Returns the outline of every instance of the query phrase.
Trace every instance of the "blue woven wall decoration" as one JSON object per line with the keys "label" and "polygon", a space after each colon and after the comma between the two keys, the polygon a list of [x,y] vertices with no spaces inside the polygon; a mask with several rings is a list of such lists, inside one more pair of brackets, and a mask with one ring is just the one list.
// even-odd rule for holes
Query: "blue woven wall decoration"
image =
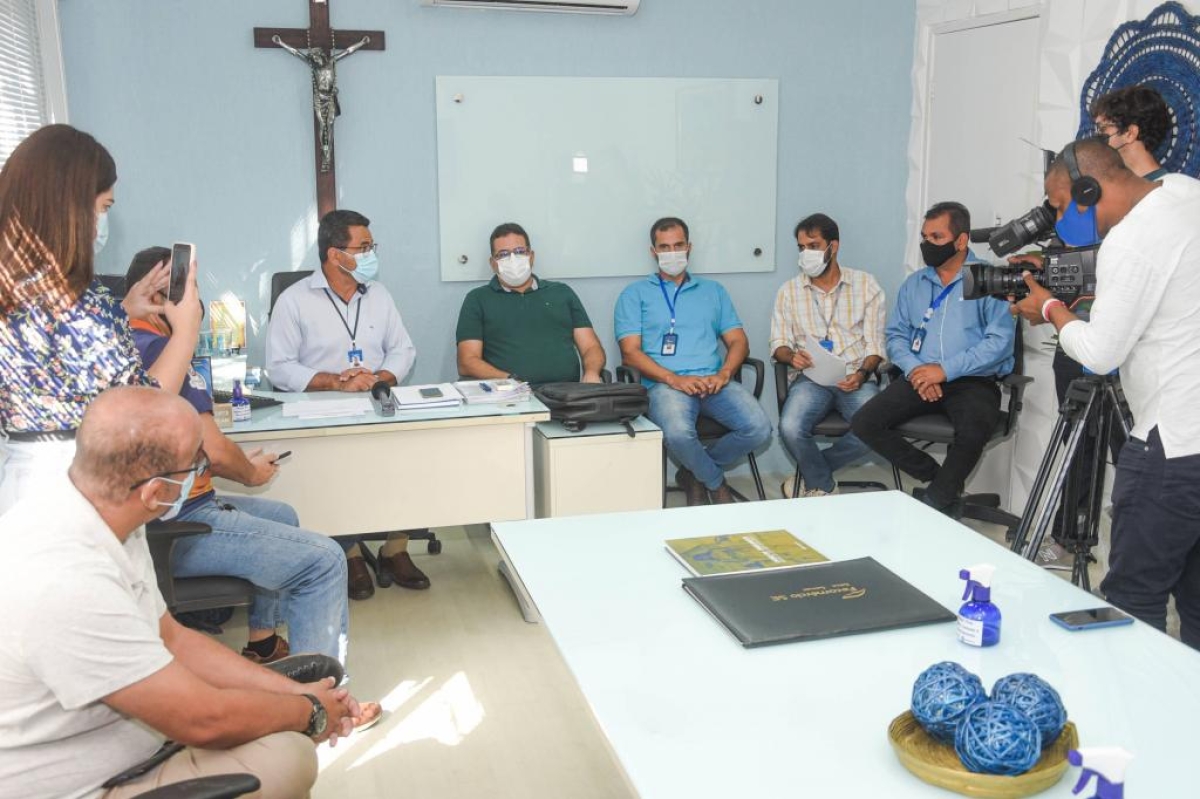
{"label": "blue woven wall decoration", "polygon": [[1081,118],[1078,138],[1092,135],[1095,126],[1087,109],[1096,99],[1112,90],[1138,84],[1149,86],[1159,92],[1171,110],[1174,124],[1169,135],[1156,154],[1159,161],[1169,171],[1200,177],[1200,143],[1197,138],[1200,115],[1200,16],[1191,16],[1179,2],[1166,2],[1159,6],[1144,20],[1123,24],[1114,33],[1107,44],[1100,62],[1084,83],[1081,95]]}

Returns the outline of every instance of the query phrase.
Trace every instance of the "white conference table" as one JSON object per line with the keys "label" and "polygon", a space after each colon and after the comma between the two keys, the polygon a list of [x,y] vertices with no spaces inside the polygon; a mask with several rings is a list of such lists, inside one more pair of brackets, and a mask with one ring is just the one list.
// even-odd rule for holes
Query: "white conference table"
{"label": "white conference table", "polygon": [[[399,412],[391,418],[374,414],[315,419],[284,417],[282,406],[253,410],[251,422],[237,423],[226,435],[246,448],[260,447],[278,453],[291,451],[291,456],[280,464],[279,474],[265,487],[250,489],[227,480],[214,480],[218,493],[263,496],[293,505],[306,529],[329,535],[347,535],[530,518],[534,516],[532,433],[535,423],[549,420],[549,410],[534,398],[511,405],[463,405],[458,407]],[[259,394],[288,401],[344,401],[349,395],[327,393]]]}
{"label": "white conference table", "polygon": [[[1153,799],[1197,795],[1195,719],[1200,718],[1200,654],[1143,624],[1068,633],[1047,619],[1049,613],[1097,606],[1105,603],[899,492],[888,492],[494,524],[493,536],[510,570],[518,576],[579,684],[632,787],[645,799],[757,797],[954,797],[919,780],[900,765],[887,740],[888,722],[908,708],[912,683],[920,672],[937,661],[955,660],[979,675],[988,691],[999,677],[1032,670],[1057,688],[1085,746],[1122,746],[1137,756],[1127,772],[1127,797]],[[983,562],[997,566],[993,596],[1003,615],[1001,642],[983,650],[958,643],[953,623],[745,650],[680,587],[686,571],[664,551],[663,539],[786,528],[833,560],[871,556],[955,612],[962,601],[958,569]],[[1042,797],[1068,797],[1080,771],[1072,769]]]}

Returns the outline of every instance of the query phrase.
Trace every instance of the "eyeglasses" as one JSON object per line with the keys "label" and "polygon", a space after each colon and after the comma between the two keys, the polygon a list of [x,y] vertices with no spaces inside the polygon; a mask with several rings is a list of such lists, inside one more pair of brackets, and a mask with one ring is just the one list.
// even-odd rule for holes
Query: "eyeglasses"
{"label": "eyeglasses", "polygon": [[351,247],[347,247],[342,250],[348,254],[364,254],[368,252],[377,252],[379,245],[380,244],[373,242]]}
{"label": "eyeglasses", "polygon": [[492,258],[496,260],[501,260],[511,256],[526,256],[531,254],[532,250],[525,247],[519,247],[511,250],[501,250],[493,253]]}
{"label": "eyeglasses", "polygon": [[1109,123],[1097,124],[1094,128],[1094,136],[1101,137],[1106,139],[1121,132],[1121,128],[1116,123]]}
{"label": "eyeglasses", "polygon": [[155,479],[169,479],[174,475],[186,474],[194,472],[198,478],[203,476],[210,467],[210,462],[208,457],[202,448],[197,456],[196,460],[191,468],[168,471],[156,474],[138,481],[130,486],[131,491],[136,489]]}

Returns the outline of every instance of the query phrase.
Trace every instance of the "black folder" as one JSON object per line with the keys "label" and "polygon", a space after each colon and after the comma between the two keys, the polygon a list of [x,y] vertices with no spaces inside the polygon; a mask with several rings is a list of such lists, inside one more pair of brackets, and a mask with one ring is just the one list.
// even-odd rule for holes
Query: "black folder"
{"label": "black folder", "polygon": [[682,586],[747,648],[779,643],[808,640],[956,620],[954,614],[872,558],[863,558],[786,568],[686,578]]}

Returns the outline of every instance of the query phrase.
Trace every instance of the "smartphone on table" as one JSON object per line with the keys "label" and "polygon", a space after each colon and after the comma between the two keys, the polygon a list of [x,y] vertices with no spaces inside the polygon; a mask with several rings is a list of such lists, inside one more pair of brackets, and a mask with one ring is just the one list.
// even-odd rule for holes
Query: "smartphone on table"
{"label": "smartphone on table", "polygon": [[1051,620],[1068,630],[1076,631],[1132,624],[1134,618],[1113,607],[1100,607],[1095,608],[1049,614]]}
{"label": "smartphone on table", "polygon": [[419,393],[422,398],[432,399],[443,397],[443,393],[438,387],[428,387],[419,389]]}
{"label": "smartphone on table", "polygon": [[185,293],[190,263],[195,259],[195,244],[176,242],[172,248],[170,279],[168,289],[168,299],[172,302],[177,303],[181,301]]}

